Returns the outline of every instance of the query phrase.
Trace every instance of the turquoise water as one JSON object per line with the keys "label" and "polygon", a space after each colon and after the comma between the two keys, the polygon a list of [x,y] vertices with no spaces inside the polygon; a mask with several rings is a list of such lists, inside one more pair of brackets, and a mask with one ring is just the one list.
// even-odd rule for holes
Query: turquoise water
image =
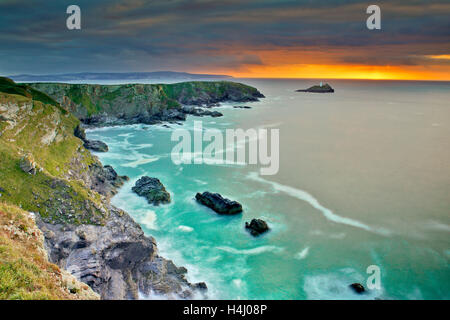
{"label": "turquoise water", "polygon": [[[252,109],[234,109],[230,103],[216,109],[224,114],[222,118],[190,117],[182,126],[170,123],[170,127],[138,125],[88,130],[88,138],[104,140],[110,147],[109,153],[97,154],[103,163],[112,165],[118,173],[131,178],[113,199],[113,204],[128,211],[149,235],[155,236],[161,254],[188,268],[190,281],[206,281],[209,299],[450,299],[450,165],[450,85],[445,83],[348,81],[330,81],[337,93],[331,94],[315,94],[297,93],[293,90],[310,86],[315,81],[301,80],[243,80],[256,87],[267,96],[259,102],[251,103]],[[258,165],[174,165],[169,154],[176,143],[170,140],[173,128],[193,129],[194,120],[201,120],[204,128],[224,130],[228,128],[278,128],[280,132],[280,171],[274,176],[260,176]],[[131,192],[131,187],[142,174],[159,178],[172,195],[172,204],[155,207]],[[195,194],[206,190],[216,192],[243,204],[243,215],[230,217],[218,215],[194,201]],[[366,268],[371,265],[379,266],[381,274],[381,287],[362,295],[355,294],[347,286],[354,282],[366,283]],[[272,230],[262,237],[253,238],[244,230],[244,223],[253,218],[264,218]]]}

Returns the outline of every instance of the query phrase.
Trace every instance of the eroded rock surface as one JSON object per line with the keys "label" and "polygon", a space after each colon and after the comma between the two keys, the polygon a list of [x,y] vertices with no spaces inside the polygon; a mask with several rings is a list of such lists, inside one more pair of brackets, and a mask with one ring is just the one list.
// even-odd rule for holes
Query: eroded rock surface
{"label": "eroded rock surface", "polygon": [[167,191],[164,186],[159,179],[146,176],[142,176],[136,183],[134,187],[132,187],[132,191],[140,196],[145,197],[150,204],[156,205],[168,203],[171,201],[170,195]]}
{"label": "eroded rock surface", "polygon": [[210,208],[216,212],[220,214],[228,215],[232,215],[237,214],[242,212],[242,206],[240,203],[222,197],[219,193],[204,192],[202,193],[197,193],[195,199],[200,203]]}

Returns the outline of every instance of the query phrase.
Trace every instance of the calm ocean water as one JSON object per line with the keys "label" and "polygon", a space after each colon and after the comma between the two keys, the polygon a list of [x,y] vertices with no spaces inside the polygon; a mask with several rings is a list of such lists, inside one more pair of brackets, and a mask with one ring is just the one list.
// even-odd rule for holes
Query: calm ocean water
{"label": "calm ocean water", "polygon": [[[355,81],[332,80],[328,82],[337,90],[334,94],[297,93],[293,91],[318,83],[313,80],[257,80],[242,79],[238,81],[257,87],[267,97],[259,102],[247,103],[252,109],[233,109],[234,104],[225,104],[217,110],[225,115],[220,118],[190,118],[181,126],[173,124],[169,127],[137,125],[89,130],[88,138],[104,140],[110,147],[109,153],[97,154],[103,163],[112,165],[121,175],[128,175],[131,179],[112,200],[115,205],[128,211],[148,234],[155,237],[161,254],[188,268],[188,278],[193,281],[205,281],[209,287],[208,298],[221,299],[450,299],[450,83],[427,82]],[[175,144],[170,138],[173,128],[193,129],[193,120],[203,120],[203,127],[224,130],[228,128],[278,128],[280,132],[280,171],[274,176],[260,176],[258,165],[174,165],[169,154]],[[159,178],[172,195],[172,204],[155,207],[131,192],[131,187],[142,174]],[[243,203],[244,213],[235,217],[220,216],[196,203],[194,195],[207,189]],[[381,290],[374,289],[363,295],[354,294],[347,286],[354,282],[366,283],[366,268],[371,265],[379,266],[381,273]],[[244,230],[244,222],[259,217],[267,220],[272,230],[262,237],[253,238]]]}

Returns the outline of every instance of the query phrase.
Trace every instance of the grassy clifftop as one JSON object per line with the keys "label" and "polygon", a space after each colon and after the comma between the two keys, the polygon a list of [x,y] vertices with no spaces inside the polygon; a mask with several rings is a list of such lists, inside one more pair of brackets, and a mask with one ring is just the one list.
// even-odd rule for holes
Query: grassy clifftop
{"label": "grassy clifftop", "polygon": [[31,212],[38,213],[43,220],[51,223],[102,224],[107,212],[104,208],[99,194],[86,188],[84,180],[71,178],[72,171],[89,170],[89,166],[99,162],[82,146],[83,142],[74,136],[74,129],[80,122],[50,97],[26,85],[17,85],[7,78],[0,78],[0,299],[99,299],[98,294],[94,293],[88,286],[76,280],[73,276],[47,260],[47,254],[44,249],[44,237],[37,227]]}
{"label": "grassy clifftop", "polygon": [[[88,151],[84,149],[82,141],[74,136],[74,128],[79,124],[79,120],[62,108],[52,99],[43,94],[36,93],[27,86],[19,85],[15,86],[14,82],[9,82],[8,86],[4,85],[0,87],[0,200],[13,204],[27,211],[39,212],[45,221],[52,222],[87,223],[101,224],[106,211],[102,206],[100,195],[86,188],[84,182],[79,179],[70,179],[75,170],[79,172],[89,170],[89,166],[98,161]],[[79,160],[74,164],[74,159]]]}
{"label": "grassy clifftop", "polygon": [[51,83],[34,83],[29,85],[33,88],[44,92],[57,101],[80,119],[88,118],[95,115],[104,114],[117,117],[130,118],[143,114],[150,115],[155,115],[170,109],[179,109],[182,104],[198,105],[215,103],[228,100],[235,101],[254,101],[263,96],[257,89],[243,84],[228,81],[210,82],[193,81],[173,84],[135,84],[113,85],[75,84]]}

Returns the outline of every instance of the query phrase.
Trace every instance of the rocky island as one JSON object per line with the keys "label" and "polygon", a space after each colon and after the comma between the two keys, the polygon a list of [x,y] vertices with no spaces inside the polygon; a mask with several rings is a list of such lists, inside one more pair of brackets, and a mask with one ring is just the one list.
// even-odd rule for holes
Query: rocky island
{"label": "rocky island", "polygon": [[150,204],[157,205],[162,204],[169,203],[171,199],[170,197],[170,193],[166,191],[164,186],[159,179],[150,177],[144,176],[137,181],[134,187],[132,187],[132,191],[140,196],[145,197]]}
{"label": "rocky island", "polygon": [[207,191],[205,192],[196,194],[195,199],[200,203],[210,208],[219,214],[228,215],[232,215],[240,213],[243,211],[241,203],[224,198],[218,193],[212,193]]}
{"label": "rocky island", "polygon": [[[263,96],[255,88],[231,82],[206,83],[198,82],[169,85],[126,85],[112,86],[57,84],[17,84],[8,78],[0,78],[0,231],[0,261],[15,270],[14,277],[20,277],[37,268],[52,270],[30,280],[31,286],[23,286],[19,283],[6,292],[1,292],[3,298],[64,299],[137,299],[143,294],[157,293],[173,298],[191,298],[195,292],[206,292],[206,283],[189,283],[185,277],[187,270],[160,256],[154,238],[145,235],[140,226],[124,211],[111,205],[110,199],[129,177],[119,175],[111,166],[103,166],[87,148],[93,145],[86,138],[81,124],[93,126],[134,123],[152,123],[165,120],[182,119],[186,115],[181,106],[187,104],[200,106],[226,100],[239,101],[254,101]],[[227,199],[203,194],[203,202],[216,199],[210,204],[220,212],[230,214],[242,211],[241,205]],[[36,248],[35,237],[42,237],[41,247],[38,251],[45,263],[35,261],[39,255],[29,248]],[[158,187],[148,176],[143,182]],[[0,282],[5,281],[2,277],[7,275],[0,272]],[[24,222],[23,217],[30,217]]]}
{"label": "rocky island", "polygon": [[252,236],[258,236],[268,231],[269,231],[269,229],[268,225],[265,220],[259,219],[252,219],[250,223],[246,222],[245,224],[245,228],[249,231]]}
{"label": "rocky island", "polygon": [[334,93],[334,89],[327,83],[323,85],[322,82],[320,85],[316,85],[311,87],[307,89],[301,89],[295,91],[297,92],[301,92],[320,93]]}

